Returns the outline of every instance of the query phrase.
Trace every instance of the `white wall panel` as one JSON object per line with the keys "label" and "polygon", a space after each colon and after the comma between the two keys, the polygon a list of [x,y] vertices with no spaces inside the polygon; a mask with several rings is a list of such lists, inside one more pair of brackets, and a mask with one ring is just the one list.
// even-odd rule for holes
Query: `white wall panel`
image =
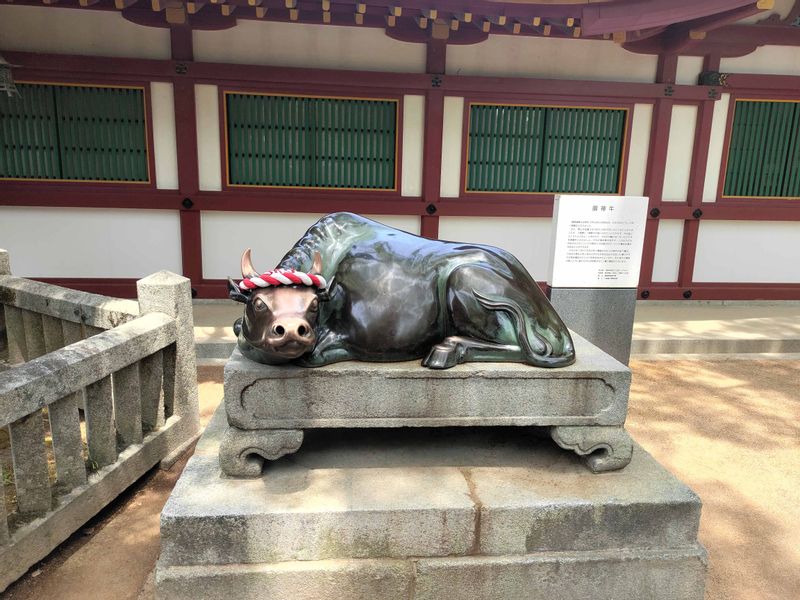
{"label": "white wall panel", "polygon": [[750,221],[704,221],[700,223],[693,280],[699,282],[800,283],[800,222]]}
{"label": "white wall panel", "polygon": [[481,44],[465,45],[452,45],[447,47],[447,75],[496,75],[500,76],[623,81],[652,83],[655,79],[657,56],[631,53],[610,41],[600,41],[531,37],[491,36]]}
{"label": "white wall panel", "polygon": [[[261,213],[206,211],[201,213],[201,230],[203,271],[204,277],[216,279],[230,277],[237,278],[240,274],[239,266],[242,252],[248,247],[252,248],[253,263],[256,268],[262,271],[274,268],[311,225],[324,215],[307,213]],[[387,225],[418,234],[420,219],[416,216],[364,215]]]}
{"label": "white wall panel", "polygon": [[317,68],[424,73],[426,61],[425,44],[406,43],[389,38],[382,29],[333,26],[240,20],[235,28],[215,31],[193,30],[195,60],[202,61]]}
{"label": "white wall panel", "polygon": [[513,253],[537,281],[546,281],[550,269],[549,262],[551,227],[551,219],[547,218],[457,217],[441,217],[439,221],[439,238],[445,240],[486,244],[498,247]]}
{"label": "white wall panel", "polygon": [[800,75],[800,47],[788,46],[763,46],[758,48],[753,52],[745,56],[732,58],[722,58],[720,62],[720,72],[759,74],[789,75],[796,76]]}
{"label": "white wall panel", "polygon": [[659,221],[652,276],[652,282],[677,282],[678,278],[684,225],[684,220],[664,220]]}
{"label": "white wall panel", "polygon": [[464,112],[464,97],[445,96],[444,102],[442,144],[441,176],[440,185],[440,196],[445,197],[456,197],[460,196],[461,176],[462,143]]}
{"label": "white wall panel", "polygon": [[156,82],[151,82],[151,93],[156,181],[157,189],[178,189],[179,185],[177,158],[177,150],[173,87],[172,83]]}
{"label": "white wall panel", "polygon": [[205,191],[221,191],[222,178],[220,133],[218,88],[214,85],[203,85],[197,84],[195,88],[199,180],[199,189]]}
{"label": "white wall panel", "polygon": [[403,102],[402,155],[401,194],[405,196],[410,196],[414,197],[421,196],[422,190],[423,157],[424,137],[424,121],[425,97],[420,95],[405,95]]}
{"label": "white wall panel", "polygon": [[644,194],[644,188],[652,120],[653,104],[635,104],[632,118],[631,135],[625,190],[626,195],[640,196]]}
{"label": "white wall panel", "polygon": [[178,212],[166,210],[0,207],[0,247],[8,249],[11,255],[13,273],[22,276],[40,277],[139,278],[164,268],[181,274],[180,224]]}
{"label": "white wall panel", "polygon": [[102,11],[49,8],[3,4],[0,8],[0,47],[4,50],[136,58],[169,59],[171,55],[169,28],[144,27],[128,22],[118,11]]}
{"label": "white wall panel", "polygon": [[663,201],[686,201],[691,167],[696,123],[698,110],[696,106],[686,105],[674,105],[672,110],[663,192]]}
{"label": "white wall panel", "polygon": [[722,94],[720,98],[714,105],[711,130],[708,151],[708,157],[703,190],[703,202],[716,202],[720,175],[722,171],[722,159],[725,142],[725,135],[730,99],[730,94]]}
{"label": "white wall panel", "polygon": [[679,56],[677,62],[676,83],[684,85],[697,85],[699,75],[702,71],[703,67],[703,57],[687,56]]}

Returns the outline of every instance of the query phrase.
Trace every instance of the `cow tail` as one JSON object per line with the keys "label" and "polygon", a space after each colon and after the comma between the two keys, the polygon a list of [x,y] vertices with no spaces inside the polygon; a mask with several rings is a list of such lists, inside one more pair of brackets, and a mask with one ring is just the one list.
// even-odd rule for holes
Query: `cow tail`
{"label": "cow tail", "polygon": [[[484,295],[472,289],[472,293],[480,305],[487,310],[506,312],[513,321],[517,334],[517,341],[525,356],[528,363],[536,366],[550,368],[567,366],[575,362],[574,352],[561,356],[554,356],[552,344],[537,331],[537,324],[535,318],[526,314],[517,303],[501,297]],[[529,335],[533,336],[540,347],[545,350],[537,353],[533,348]]]}

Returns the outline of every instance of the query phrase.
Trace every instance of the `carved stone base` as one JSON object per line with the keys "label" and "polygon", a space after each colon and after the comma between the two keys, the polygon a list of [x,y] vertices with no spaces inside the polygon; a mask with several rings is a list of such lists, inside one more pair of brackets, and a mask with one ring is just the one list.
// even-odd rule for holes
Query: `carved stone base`
{"label": "carved stone base", "polygon": [[628,433],[621,427],[583,426],[557,426],[551,428],[550,433],[553,440],[562,448],[573,451],[584,458],[585,462],[592,472],[596,473],[621,469],[630,463],[632,455],[632,441]]}
{"label": "carved stone base", "polygon": [[220,465],[224,474],[233,477],[260,477],[265,460],[275,460],[285,455],[296,452],[300,447],[303,441],[303,431],[290,429],[262,430],[242,430],[228,425],[221,444],[219,454]]}

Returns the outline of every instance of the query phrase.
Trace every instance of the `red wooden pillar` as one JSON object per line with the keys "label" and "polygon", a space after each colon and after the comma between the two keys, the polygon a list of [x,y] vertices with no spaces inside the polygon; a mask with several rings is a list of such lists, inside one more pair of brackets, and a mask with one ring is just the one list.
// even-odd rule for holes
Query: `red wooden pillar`
{"label": "red wooden pillar", "polygon": [[427,42],[426,72],[431,76],[431,88],[426,92],[424,130],[423,167],[422,199],[427,214],[421,217],[420,234],[426,238],[438,239],[439,218],[437,214],[440,197],[444,93],[437,83],[445,75],[446,51],[446,41],[432,39]]}
{"label": "red wooden pillar", "polygon": [[194,84],[190,80],[182,79],[180,73],[192,67],[186,63],[193,61],[192,33],[190,27],[172,27],[170,31],[171,35],[171,48],[173,60],[183,63],[186,68],[176,69],[176,75],[173,79],[173,85],[179,189],[182,198],[180,212],[180,225],[182,264],[183,274],[191,280],[194,288],[203,280],[201,245],[201,234],[200,211],[194,208],[193,196],[199,191],[198,163]]}
{"label": "red wooden pillar", "polygon": [[[702,214],[703,192],[705,180],[714,108],[715,98],[710,98],[701,102],[698,111],[695,133],[688,193],[687,199],[689,208],[692,212],[692,218],[685,221],[684,226],[678,280],[678,286],[684,289],[684,297],[691,297],[692,280],[696,254],[700,220]],[[716,56],[706,56],[704,60],[703,71],[719,71],[720,58]]]}
{"label": "red wooden pillar", "polygon": [[649,214],[645,229],[645,236],[639,286],[640,292],[649,294],[646,289],[652,284],[652,276],[658,228],[658,219],[661,209],[673,100],[668,94],[667,86],[675,83],[677,68],[677,55],[659,55],[656,77],[656,83],[665,83],[665,96],[655,100],[652,119],[644,189],[644,193],[649,199]]}

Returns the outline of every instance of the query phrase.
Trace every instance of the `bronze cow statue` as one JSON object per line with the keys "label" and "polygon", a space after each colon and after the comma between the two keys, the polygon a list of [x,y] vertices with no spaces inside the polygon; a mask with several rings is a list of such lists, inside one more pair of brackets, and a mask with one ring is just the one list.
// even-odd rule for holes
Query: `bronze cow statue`
{"label": "bronze cow statue", "polygon": [[345,360],[396,361],[423,358],[422,365],[441,370],[467,361],[515,361],[541,367],[560,367],[572,364],[576,359],[570,333],[532,277],[515,257],[503,250],[485,245],[429,240],[350,213],[334,213],[316,222],[285,256],[276,270],[260,274],[252,266],[249,249],[244,252],[241,265],[243,280],[237,284],[229,280],[229,297],[246,304],[244,315],[234,326],[241,352],[254,361],[269,364],[292,363],[310,368]]}

